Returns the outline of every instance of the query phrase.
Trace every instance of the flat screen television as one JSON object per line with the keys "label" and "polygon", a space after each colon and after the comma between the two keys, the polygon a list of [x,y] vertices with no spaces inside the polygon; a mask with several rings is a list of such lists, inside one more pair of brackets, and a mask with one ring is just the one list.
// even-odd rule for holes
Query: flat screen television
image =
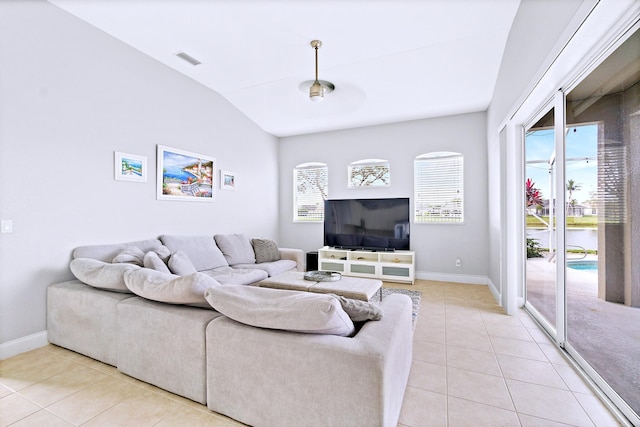
{"label": "flat screen television", "polygon": [[410,213],[409,198],[380,198],[378,199],[355,199],[325,200],[324,207],[324,245],[332,247],[347,249],[360,249],[376,251],[408,250],[410,246]]}

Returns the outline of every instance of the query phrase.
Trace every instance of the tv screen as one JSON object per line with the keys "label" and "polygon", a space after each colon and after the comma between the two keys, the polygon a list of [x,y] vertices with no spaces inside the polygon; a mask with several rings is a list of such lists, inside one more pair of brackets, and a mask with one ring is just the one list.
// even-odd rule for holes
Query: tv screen
{"label": "tv screen", "polygon": [[348,249],[385,250],[406,250],[410,249],[409,214],[409,198],[385,198],[381,199],[359,199],[325,200],[324,209],[324,245],[327,246]]}

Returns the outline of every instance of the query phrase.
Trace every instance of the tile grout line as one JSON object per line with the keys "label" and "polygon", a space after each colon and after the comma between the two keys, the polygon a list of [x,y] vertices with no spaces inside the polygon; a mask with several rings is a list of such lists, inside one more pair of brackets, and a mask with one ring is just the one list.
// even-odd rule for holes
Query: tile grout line
{"label": "tile grout line", "polygon": [[[540,343],[534,338],[533,341],[536,345],[539,350],[543,353],[547,361],[551,366],[553,370],[560,378],[563,383],[567,388],[566,389],[571,395],[573,399],[577,402],[579,406],[587,418],[592,422],[593,426],[597,425],[577,397],[576,399],[575,393],[565,379],[560,373],[551,359],[543,350]],[[554,348],[560,350],[562,357],[566,359],[566,355],[562,354],[562,350],[556,346],[551,337],[547,336],[547,337]],[[540,331],[545,334],[547,333],[538,324],[533,325]],[[519,319],[521,324],[528,331],[525,324]],[[570,363],[569,366],[575,371],[575,367],[572,367]],[[562,390],[555,387],[549,387],[558,390]],[[538,384],[537,385],[548,387],[544,385]],[[528,317],[530,315],[527,313]],[[577,376],[579,374],[576,372]]]}
{"label": "tile grout line", "polygon": [[446,421],[448,427],[451,423],[449,409],[450,406],[449,401],[449,362],[448,339],[447,324],[448,326],[447,315],[447,294],[448,286],[446,284],[443,292],[444,314],[444,339],[445,343],[444,347],[445,359],[445,382],[446,400],[445,398],[446,406]]}
{"label": "tile grout line", "polygon": [[517,418],[520,425],[523,426],[520,412],[519,412],[512,394],[512,392],[507,383],[503,368],[498,359],[497,354],[495,347],[488,330],[484,317],[481,316],[482,322],[487,334],[494,358],[499,370],[501,375],[502,381],[506,389],[513,407],[513,411]]}

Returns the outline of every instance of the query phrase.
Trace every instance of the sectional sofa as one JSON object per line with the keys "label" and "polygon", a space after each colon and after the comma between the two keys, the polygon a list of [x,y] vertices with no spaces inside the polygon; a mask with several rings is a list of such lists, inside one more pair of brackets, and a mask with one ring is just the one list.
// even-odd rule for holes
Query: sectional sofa
{"label": "sectional sofa", "polygon": [[251,285],[267,277],[291,269],[304,270],[304,253],[300,250],[274,247],[274,242],[247,238],[243,235],[193,236],[165,236],[155,239],[117,244],[82,246],[73,251],[71,269],[78,279],[49,285],[47,294],[49,342],[117,367],[123,373],[208,406],[212,410],[253,426],[396,426],[408,378],[412,355],[411,300],[403,295],[390,295],[381,302],[382,319],[353,323],[335,296],[263,288]]}

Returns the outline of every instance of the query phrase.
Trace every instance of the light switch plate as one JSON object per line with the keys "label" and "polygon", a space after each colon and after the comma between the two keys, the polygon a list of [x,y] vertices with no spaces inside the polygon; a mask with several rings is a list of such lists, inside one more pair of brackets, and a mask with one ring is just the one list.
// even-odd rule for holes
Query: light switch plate
{"label": "light switch plate", "polygon": [[12,233],[13,231],[13,225],[12,220],[1,220],[0,225],[0,232],[3,233]]}

